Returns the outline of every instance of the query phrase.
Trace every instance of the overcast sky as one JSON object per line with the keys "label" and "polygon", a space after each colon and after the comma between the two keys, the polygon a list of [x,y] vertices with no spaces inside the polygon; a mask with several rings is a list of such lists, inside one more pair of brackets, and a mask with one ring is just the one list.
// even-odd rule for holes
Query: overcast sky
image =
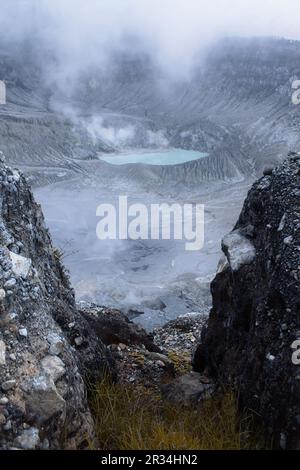
{"label": "overcast sky", "polygon": [[295,0],[0,0],[0,32],[11,39],[21,40],[34,29],[36,33],[48,46],[56,50],[57,56],[63,68],[76,64],[79,69],[96,61],[105,61],[113,50],[122,47],[124,35],[133,35],[140,39],[142,44],[153,53],[157,61],[171,70],[188,70],[192,63],[194,56],[200,52],[212,41],[223,36],[279,36],[300,39],[299,21],[300,17],[300,0]]}

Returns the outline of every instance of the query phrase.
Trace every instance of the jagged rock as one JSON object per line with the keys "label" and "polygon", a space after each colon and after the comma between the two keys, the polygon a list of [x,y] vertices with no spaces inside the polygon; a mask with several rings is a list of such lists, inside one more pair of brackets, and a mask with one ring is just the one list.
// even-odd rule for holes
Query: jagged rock
{"label": "jagged rock", "polygon": [[80,336],[79,336],[75,338],[74,341],[76,345],[76,346],[80,346],[82,345],[84,341],[82,337]]}
{"label": "jagged rock", "polygon": [[21,256],[9,251],[9,256],[11,260],[12,266],[12,271],[14,275],[18,278],[21,277],[26,278],[29,272],[32,263],[31,259],[28,259],[22,256]]}
{"label": "jagged rock", "polygon": [[242,265],[251,263],[255,256],[255,249],[251,241],[244,236],[237,230],[227,235],[223,238],[222,245],[223,250],[227,258],[229,264],[233,271],[237,271]]}
{"label": "jagged rock", "polygon": [[42,368],[46,374],[47,373],[50,376],[54,383],[65,375],[66,371],[65,366],[61,359],[59,357],[50,355],[42,359],[41,364]]}
{"label": "jagged rock", "polygon": [[59,335],[54,333],[50,333],[47,337],[47,341],[50,343],[49,352],[52,355],[57,355],[61,354],[64,348],[64,343],[62,339]]}
{"label": "jagged rock", "polygon": [[42,375],[35,377],[23,385],[23,388],[26,393],[26,410],[29,416],[33,416],[40,425],[55,416],[59,415],[60,419],[65,416],[66,408],[66,402],[58,392],[53,380],[49,375],[45,376]]}
{"label": "jagged rock", "polygon": [[[81,448],[87,446],[87,440],[94,442],[94,431],[93,422],[87,401],[87,393],[84,381],[85,375],[89,375],[90,380],[102,379],[104,372],[112,370],[112,362],[110,353],[91,328],[87,320],[78,313],[67,273],[61,264],[46,228],[40,206],[35,202],[25,178],[18,172],[0,163],[0,170],[0,378],[1,390],[6,396],[0,394],[1,410],[5,417],[5,423],[0,424],[0,448],[7,449],[17,446],[24,448],[43,448],[44,444],[36,439],[37,434],[47,437],[49,449],[62,448]],[[25,423],[30,423],[31,431],[23,434]],[[61,441],[62,432],[64,436],[63,445]],[[78,338],[82,339],[78,346]]]}
{"label": "jagged rock", "polygon": [[175,403],[186,406],[199,403],[200,401],[208,398],[213,393],[214,389],[214,385],[207,378],[203,378],[203,376],[199,373],[193,371],[189,373],[181,376],[174,380],[170,384],[162,385],[161,388],[163,395],[166,399]]}
{"label": "jagged rock", "polygon": [[194,363],[195,370],[200,372],[205,371],[220,382],[234,384],[238,390],[242,406],[253,410],[260,416],[267,429],[275,438],[275,445],[281,446],[283,435],[287,448],[300,448],[300,424],[296,417],[300,415],[300,377],[299,366],[292,362],[292,343],[300,337],[300,199],[296,194],[300,186],[300,160],[289,159],[273,170],[272,175],[264,177],[254,184],[249,193],[238,221],[229,239],[243,233],[250,224],[254,229],[245,236],[247,252],[246,261],[236,262],[235,256],[231,256],[229,242],[223,243],[223,250],[226,254],[229,264],[219,271],[211,285],[213,305],[208,324],[202,335],[202,341],[195,354]]}
{"label": "jagged rock", "polygon": [[154,344],[153,337],[146,332],[143,328],[132,322],[121,312],[115,309],[104,308],[93,304],[82,303],[80,312],[87,320],[90,324],[92,328],[103,342],[105,345],[119,344],[145,346],[149,351],[160,352],[159,347]]}
{"label": "jagged rock", "polygon": [[28,332],[26,328],[23,328],[19,329],[19,335],[22,337],[27,338],[28,334]]}

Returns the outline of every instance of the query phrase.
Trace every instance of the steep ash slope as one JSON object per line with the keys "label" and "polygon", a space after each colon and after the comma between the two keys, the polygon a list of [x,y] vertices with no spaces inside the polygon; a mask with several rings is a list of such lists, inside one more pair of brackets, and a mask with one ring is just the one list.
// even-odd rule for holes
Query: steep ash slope
{"label": "steep ash slope", "polygon": [[13,447],[26,449],[43,448],[79,447],[86,446],[86,438],[93,439],[93,424],[86,397],[86,391],[83,379],[86,373],[96,379],[101,377],[104,370],[110,366],[109,356],[103,343],[98,339],[88,323],[76,310],[73,293],[68,278],[59,260],[59,254],[54,248],[45,226],[40,206],[36,204],[28,185],[23,176],[17,170],[12,170],[3,163],[4,158],[1,154],[0,173],[0,448],[9,448]]}
{"label": "steep ash slope", "polygon": [[199,371],[207,370],[220,381],[234,383],[239,391],[242,405],[253,410],[261,416],[269,432],[276,436],[276,444],[283,446],[300,448],[300,375],[299,366],[292,361],[292,343],[300,337],[300,154],[296,154],[255,183],[249,193],[238,221],[233,231],[223,239],[223,250],[226,256],[220,263],[219,271],[211,286],[213,305],[207,330],[203,333],[202,342],[195,356],[195,368]]}

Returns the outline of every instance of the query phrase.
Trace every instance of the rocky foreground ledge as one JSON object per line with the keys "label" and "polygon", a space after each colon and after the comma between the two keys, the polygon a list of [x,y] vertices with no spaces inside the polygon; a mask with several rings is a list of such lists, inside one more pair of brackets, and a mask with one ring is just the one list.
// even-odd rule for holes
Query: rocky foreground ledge
{"label": "rocky foreground ledge", "polygon": [[300,448],[300,353],[293,356],[293,345],[295,349],[300,338],[300,154],[291,154],[289,158],[276,168],[265,171],[264,177],[254,184],[247,197],[239,219],[232,233],[226,236],[223,241],[224,258],[220,262],[219,271],[211,286],[213,305],[207,329],[203,331],[202,342],[195,355],[194,366],[197,371],[204,371],[220,383],[232,383],[239,393],[241,405],[252,410],[261,417],[267,429],[275,438],[275,445],[284,448]]}
{"label": "rocky foreground ledge", "polygon": [[86,375],[96,379],[101,378],[104,370],[110,368],[111,361],[109,352],[84,318],[78,313],[68,278],[60,262],[59,252],[54,248],[44,222],[40,206],[36,204],[25,178],[17,171],[4,165],[4,156],[0,155],[0,358],[0,448],[42,449],[55,448],[79,448],[87,446],[87,440],[94,441],[93,422],[87,402],[84,380]]}
{"label": "rocky foreground ledge", "polygon": [[[177,395],[176,379],[190,374],[192,367],[192,358],[199,342],[202,329],[207,323],[207,316],[199,313],[193,313],[180,316],[175,320],[169,322],[162,327],[155,330],[149,335],[142,327],[129,320],[122,312],[93,304],[82,302],[78,306],[79,312],[89,323],[98,336],[108,349],[113,359],[114,373],[119,383],[125,385],[132,384],[136,386],[151,389],[161,393],[163,387],[167,384],[172,390],[175,401],[182,401],[182,395]],[[200,399],[202,387],[198,378],[200,374],[193,375],[196,379],[197,383],[193,391],[198,390],[196,400]],[[186,390],[186,396],[192,399],[190,393]]]}

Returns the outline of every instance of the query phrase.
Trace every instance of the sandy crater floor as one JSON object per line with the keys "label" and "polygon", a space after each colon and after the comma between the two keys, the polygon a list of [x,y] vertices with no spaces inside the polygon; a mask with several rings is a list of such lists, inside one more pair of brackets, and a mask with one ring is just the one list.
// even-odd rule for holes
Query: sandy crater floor
{"label": "sandy crater floor", "polygon": [[[220,246],[221,238],[231,230],[238,216],[250,182],[228,183],[221,182],[199,183],[199,187],[179,191],[166,187],[151,190],[144,187],[143,182],[125,176],[119,177],[114,176],[114,168],[111,164],[111,178],[107,178],[107,166],[105,177],[92,175],[66,182],[55,183],[35,190],[35,196],[41,204],[55,244],[62,250],[64,264],[69,268],[78,301],[83,300],[121,309],[149,330],[161,325],[181,314],[195,311],[207,314],[211,302],[209,284],[214,276],[221,253]],[[129,204],[138,202],[148,205],[152,203],[198,203],[205,204],[205,242],[202,251],[191,252],[185,251],[185,241],[169,240],[113,240],[99,241],[96,235],[97,216],[96,209],[100,203],[118,204],[119,195],[127,195]]]}

